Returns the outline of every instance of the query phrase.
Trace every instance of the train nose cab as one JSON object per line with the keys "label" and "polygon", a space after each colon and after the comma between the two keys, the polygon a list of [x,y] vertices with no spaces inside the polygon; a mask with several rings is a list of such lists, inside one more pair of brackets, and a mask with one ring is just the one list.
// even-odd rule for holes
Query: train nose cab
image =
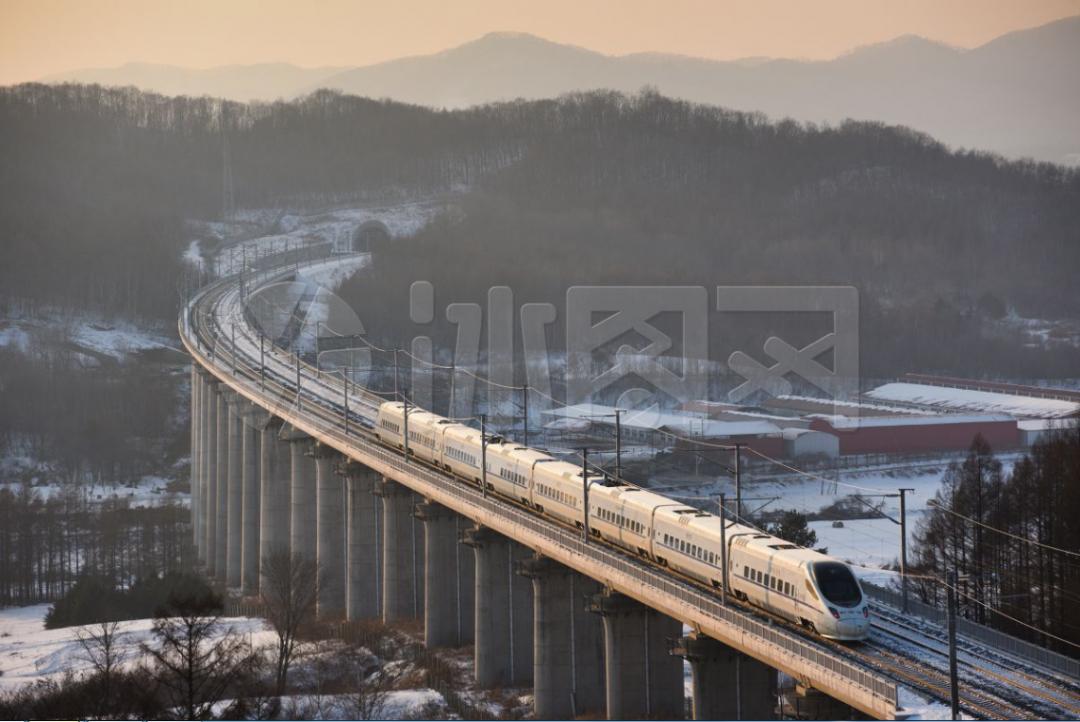
{"label": "train nose cab", "polygon": [[819,629],[824,635],[843,640],[862,640],[869,634],[870,623],[868,604],[862,593],[861,587],[852,572],[845,564],[833,560],[813,563],[814,576],[828,615]]}

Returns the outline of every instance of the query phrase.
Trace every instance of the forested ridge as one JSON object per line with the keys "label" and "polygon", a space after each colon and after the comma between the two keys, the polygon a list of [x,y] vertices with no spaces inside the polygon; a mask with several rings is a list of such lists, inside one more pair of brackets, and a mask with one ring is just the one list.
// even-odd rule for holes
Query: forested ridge
{"label": "forested ridge", "polygon": [[[523,267],[555,284],[576,267],[605,282],[678,278],[683,282],[851,282],[884,307],[944,299],[958,308],[988,292],[1030,314],[1080,314],[1080,299],[1067,292],[1080,261],[1080,175],[1059,166],[1005,161],[989,154],[950,151],[930,138],[903,128],[862,122],[822,128],[668,99],[648,91],[632,96],[598,91],[550,100],[508,102],[449,112],[322,91],[292,102],[242,104],[207,98],[170,97],[100,86],[28,84],[0,89],[0,192],[0,226],[4,236],[0,277],[5,294],[167,317],[174,311],[183,218],[219,218],[223,210],[224,158],[229,158],[236,207],[325,205],[395,192],[410,196],[466,188],[474,201],[460,229],[434,228],[426,237],[383,251],[445,269],[447,258],[483,254],[489,280],[517,280]],[[395,282],[392,257],[383,262],[387,283]]]}

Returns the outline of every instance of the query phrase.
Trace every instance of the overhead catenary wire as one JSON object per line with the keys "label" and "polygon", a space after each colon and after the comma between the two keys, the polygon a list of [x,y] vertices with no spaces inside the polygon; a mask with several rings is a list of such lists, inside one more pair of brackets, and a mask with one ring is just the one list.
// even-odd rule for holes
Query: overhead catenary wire
{"label": "overhead catenary wire", "polygon": [[1055,552],[1067,555],[1076,558],[1080,558],[1080,552],[1073,551],[1057,547],[1018,535],[1008,531],[997,528],[950,509],[934,499],[929,499],[928,505],[986,529],[1022,542]]}

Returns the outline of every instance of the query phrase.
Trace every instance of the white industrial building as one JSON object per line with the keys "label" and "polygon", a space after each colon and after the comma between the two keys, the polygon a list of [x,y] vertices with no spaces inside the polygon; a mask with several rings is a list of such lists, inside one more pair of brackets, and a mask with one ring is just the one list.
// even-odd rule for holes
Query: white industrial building
{"label": "white industrial building", "polygon": [[811,456],[823,456],[829,458],[837,458],[839,454],[839,440],[837,436],[825,432],[807,429],[795,428],[785,428],[783,432],[785,455],[794,459]]}

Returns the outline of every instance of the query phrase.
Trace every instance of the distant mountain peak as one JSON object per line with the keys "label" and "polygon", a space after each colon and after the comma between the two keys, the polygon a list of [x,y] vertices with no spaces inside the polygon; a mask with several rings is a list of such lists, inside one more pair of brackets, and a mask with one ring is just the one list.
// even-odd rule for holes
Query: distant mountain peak
{"label": "distant mountain peak", "polygon": [[904,34],[894,38],[880,42],[858,46],[847,53],[841,55],[837,59],[878,55],[892,55],[908,53],[913,54],[917,53],[954,54],[964,52],[964,49],[914,34]]}

